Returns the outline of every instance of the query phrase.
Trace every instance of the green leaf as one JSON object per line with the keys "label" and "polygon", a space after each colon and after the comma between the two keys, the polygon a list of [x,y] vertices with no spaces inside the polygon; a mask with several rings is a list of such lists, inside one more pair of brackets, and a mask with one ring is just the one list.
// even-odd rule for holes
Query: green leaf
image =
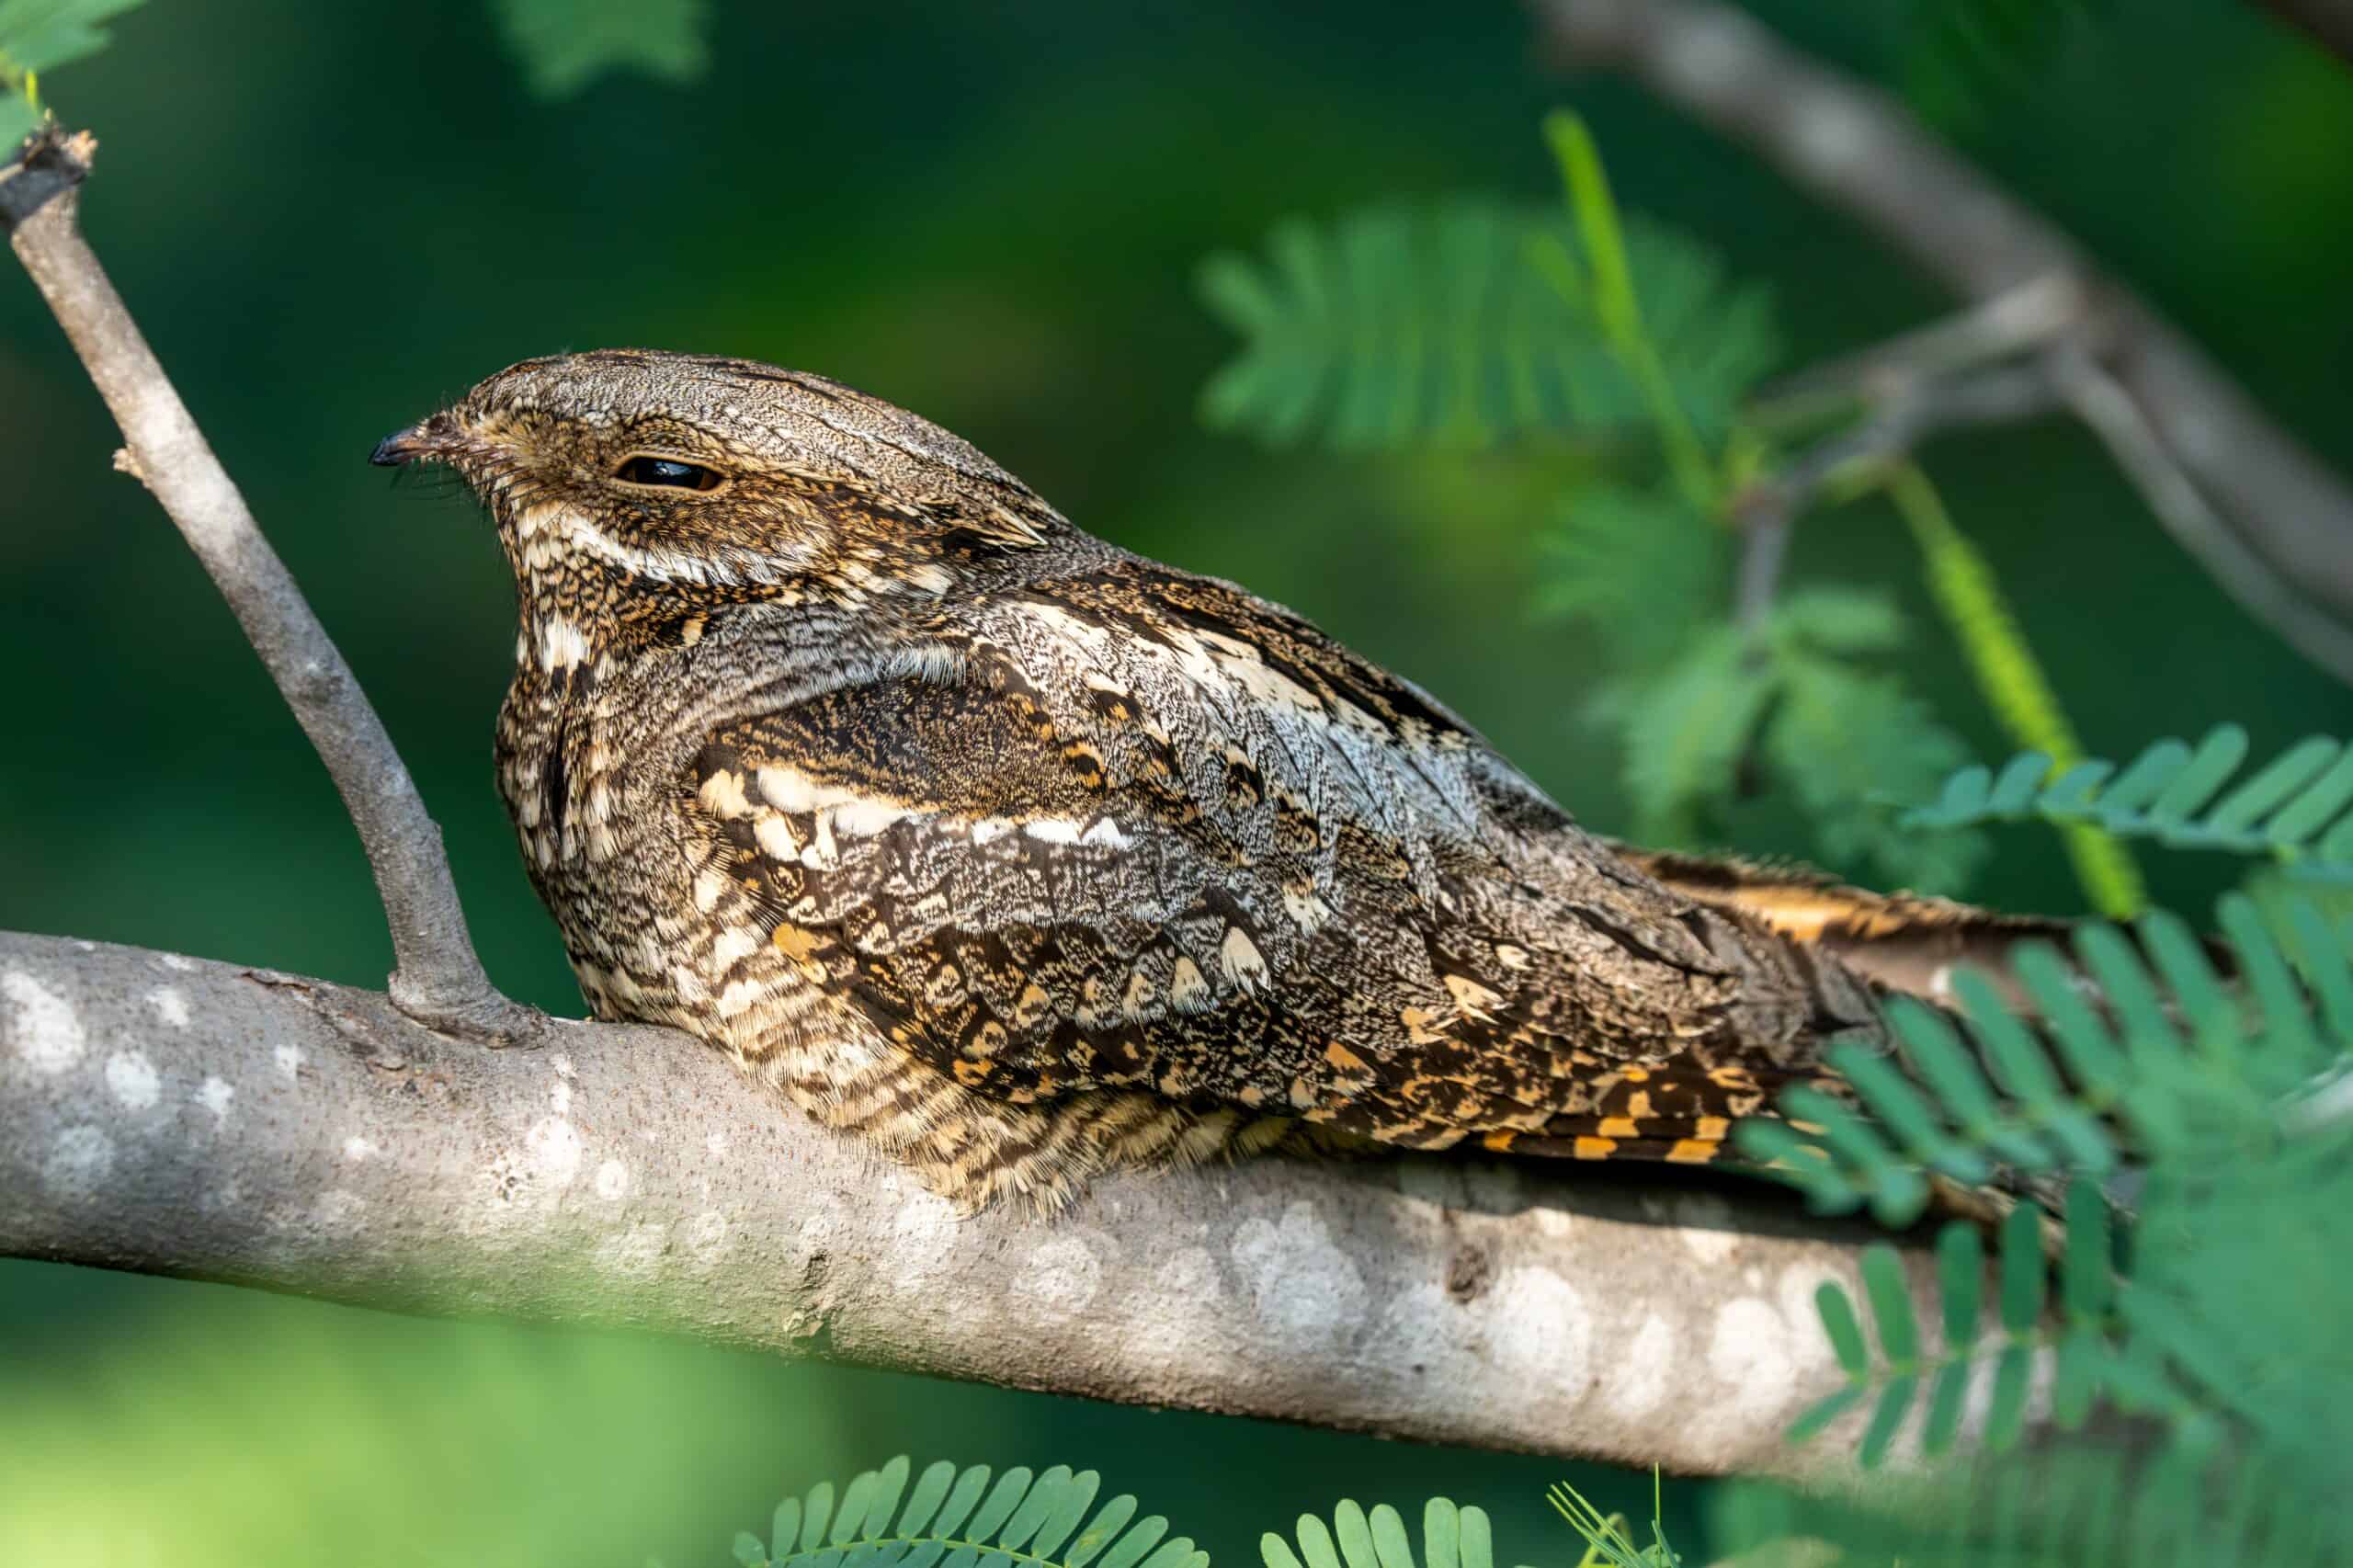
{"label": "green leaf", "polygon": [[1931,1457],[1949,1450],[1958,1436],[1966,1407],[1966,1398],[1972,1372],[1972,1363],[1965,1359],[1951,1361],[1939,1368],[1933,1383],[1927,1411],[1923,1423],[1921,1441],[1923,1451]]}
{"label": "green leaf", "polygon": [[2089,1412],[2100,1385],[2105,1352],[2099,1329],[2090,1324],[2077,1324],[2062,1339],[2055,1351],[2052,1389],[2052,1417],[2061,1429],[2073,1430],[2081,1426]]}
{"label": "green leaf", "polygon": [[2032,1360],[2031,1349],[2023,1345],[2012,1345],[2005,1348],[1998,1362],[1986,1419],[1985,1437],[1988,1446],[1997,1451],[2011,1447],[2023,1433]]}
{"label": "green leaf", "polygon": [[1809,1441],[1866,1397],[1870,1392],[1867,1384],[1850,1383],[1820,1399],[1802,1412],[1790,1425],[1785,1434],[1786,1440],[1793,1445]]}
{"label": "green leaf", "polygon": [[1861,1277],[1870,1306],[1883,1358],[1897,1368],[1909,1368],[1918,1359],[1918,1333],[1912,1302],[1901,1261],[1893,1248],[1880,1243],[1865,1249],[1860,1261]]}
{"label": "green leaf", "polygon": [[1895,1228],[1908,1223],[1923,1210],[1930,1194],[1919,1172],[1899,1162],[1873,1128],[1844,1103],[1812,1086],[1799,1085],[1782,1095],[1781,1107],[1791,1120],[1818,1127],[1817,1139],[1858,1177],[1870,1193],[1874,1215],[1882,1223]]}
{"label": "green leaf", "polygon": [[1494,1568],[1491,1521],[1483,1510],[1474,1506],[1465,1506],[1460,1510],[1461,1538],[1461,1568]]}
{"label": "green leaf", "polygon": [[1351,1499],[1343,1499],[1336,1506],[1334,1512],[1334,1531],[1346,1568],[1380,1568],[1368,1520],[1360,1506]]}
{"label": "green leaf", "polygon": [[891,1459],[876,1474],[876,1483],[870,1497],[861,1534],[862,1539],[876,1539],[888,1534],[911,1471],[910,1456],[903,1454]]}
{"label": "green leaf", "polygon": [[745,1568],[765,1568],[769,1561],[767,1554],[757,1539],[747,1532],[739,1531],[733,1539],[733,1554],[736,1562]]}
{"label": "green leaf", "polygon": [[519,59],[533,94],[552,100],[575,95],[605,74],[629,70],[677,85],[699,79],[709,66],[707,0],[629,0],[625,5],[605,0],[495,0],[494,12],[509,47]]}
{"label": "green leaf", "polygon": [[141,6],[145,0],[0,0],[0,72],[12,92],[21,92],[23,74],[47,73],[97,53],[111,40],[104,24]]}
{"label": "green leaf", "polygon": [[1537,539],[1540,576],[1533,599],[1538,613],[1592,625],[1607,645],[1613,667],[1631,672],[1660,667],[1719,622],[1729,596],[1732,559],[1731,537],[1669,488],[1645,489],[1608,482],[1578,487],[1563,501],[1551,529]]}
{"label": "green leaf", "polygon": [[856,1476],[845,1490],[833,1521],[829,1539],[834,1546],[847,1546],[856,1540],[872,1502],[878,1477],[876,1472],[868,1471]]}
{"label": "green leaf", "polygon": [[[2238,726],[2225,723],[2210,732],[2195,747],[2171,738],[2153,744],[2119,774],[2109,762],[2082,763],[2038,790],[1992,790],[1984,768],[1966,768],[1947,779],[1941,790],[1920,790],[1911,797],[1935,802],[1904,813],[1906,826],[1962,828],[1994,821],[2041,820],[2095,824],[2116,835],[2153,837],[2169,846],[2276,857],[2304,874],[2340,880],[2353,873],[2353,752],[2328,737],[2307,737],[2233,788],[2226,787],[2247,756],[2247,733]],[[2034,754],[2027,754],[2006,767],[2003,778],[2014,786]]]}
{"label": "green leaf", "polygon": [[1767,1173],[1805,1191],[1814,1213],[1846,1213],[1861,1205],[1865,1193],[1851,1184],[1828,1160],[1820,1156],[1820,1147],[1781,1121],[1753,1117],[1734,1124],[1733,1140],[1740,1151],[1768,1168]]}
{"label": "green leaf", "polygon": [[911,1537],[925,1534],[957,1477],[957,1468],[952,1462],[943,1460],[928,1465],[921,1475],[892,1533],[902,1537]]}
{"label": "green leaf", "polygon": [[982,1541],[993,1540],[1024,1497],[1031,1485],[1031,1472],[1025,1467],[1016,1467],[1004,1472],[972,1519],[967,1530],[968,1539]]}
{"label": "green leaf", "polygon": [[798,1496],[788,1496],[778,1504],[772,1517],[771,1540],[780,1554],[790,1555],[798,1549],[802,1506]]}
{"label": "green leaf", "polygon": [[807,1494],[803,1502],[803,1519],[798,1550],[804,1553],[815,1551],[824,1538],[834,1507],[834,1489],[830,1482],[821,1482]]}
{"label": "green leaf", "polygon": [[1654,676],[1618,684],[1596,709],[1598,716],[1625,725],[1625,782],[1629,797],[1636,803],[1639,833],[1655,842],[1688,841],[1697,836],[1697,814],[1702,804],[1730,797],[1735,788],[1738,765],[1774,691],[1771,677],[1747,659],[1742,639],[1729,629],[1719,629],[1691,644],[1683,655]]}
{"label": "green leaf", "polygon": [[1885,881],[1929,891],[1952,891],[1963,885],[1987,848],[1982,839],[1904,832],[1881,800],[1916,798],[1962,758],[1961,744],[1894,675],[1863,669],[1805,651],[1803,628],[1776,618],[1780,699],[1764,730],[1763,755],[1814,824],[1821,854],[1833,864],[1860,868]]}
{"label": "green leaf", "polygon": [[[1461,198],[1429,206],[1381,203],[1320,224],[1291,218],[1270,233],[1263,259],[1222,253],[1202,263],[1198,290],[1205,306],[1242,338],[1240,351],[1203,389],[1200,412],[1208,425],[1284,445],[1317,435],[1342,450],[1411,445],[1479,447],[1531,436],[1610,435],[1650,426],[1652,415],[1636,376],[1611,353],[1598,297],[1568,298],[1530,256],[1547,250],[1578,271],[1588,258],[1573,220],[1556,210]],[[1763,292],[1728,285],[1716,257],[1683,234],[1635,219],[1622,232],[1626,268],[1642,297],[1643,321],[1677,399],[1702,431],[1725,429],[1739,398],[1776,363],[1780,347]]]}
{"label": "green leaf", "polygon": [[1109,1500],[1072,1543],[1064,1561],[1065,1568],[1084,1568],[1115,1539],[1134,1516],[1139,1504],[1132,1494],[1121,1494]]}
{"label": "green leaf", "polygon": [[998,1543],[1010,1551],[1025,1548],[1050,1516],[1055,1513],[1074,1489],[1074,1477],[1068,1466],[1057,1465],[1040,1474],[998,1536]]}
{"label": "green leaf", "polygon": [[1461,1568],[1461,1518],[1459,1510],[1449,1499],[1434,1496],[1426,1503],[1424,1514],[1424,1568]]}
{"label": "green leaf", "polygon": [[2014,1336],[2031,1333],[2040,1321],[2045,1299],[2046,1267],[2041,1241],[2042,1210],[2031,1203],[2021,1203],[2004,1218],[2000,1233],[2000,1315],[2005,1328]]}
{"label": "green leaf", "polygon": [[2080,1180],[2071,1184],[2065,1198],[2065,1228],[2062,1268],[2062,1302],[2066,1311],[2078,1320],[2094,1321],[2104,1318],[2113,1305],[2115,1295],[2109,1204],[2093,1182]]}
{"label": "green leaf", "polygon": [[1968,1356],[1977,1336],[1983,1294],[1984,1263],[1983,1244],[1975,1224],[1953,1221],[1940,1230],[1937,1246],[1943,1324],[1949,1354]]}
{"label": "green leaf", "polygon": [[[1153,1515],[1140,1521],[1101,1558],[1101,1568],[1135,1568],[1162,1539],[1168,1528],[1164,1516]],[[1310,1568],[1331,1568],[1327,1564],[1317,1562],[1312,1554],[1309,1559]],[[1308,1544],[1302,1535],[1302,1545]]]}
{"label": "green leaf", "polygon": [[1039,1558],[1051,1559],[1078,1528],[1099,1491],[1099,1473],[1091,1470],[1077,1472],[1062,1490],[1058,1502],[1039,1526],[1029,1550]]}
{"label": "green leaf", "polygon": [[945,1538],[957,1538],[962,1535],[965,1522],[981,1497],[991,1474],[990,1467],[983,1464],[970,1467],[961,1473],[935,1519],[929,1533]]}
{"label": "green leaf", "polygon": [[1830,1066],[1846,1079],[1863,1106],[1899,1139],[1907,1153],[1915,1161],[1966,1184],[1983,1183],[1991,1174],[1990,1166],[1981,1154],[1949,1137],[1934,1108],[1888,1058],[1876,1049],[1850,1043],[1832,1047],[1824,1055]]}
{"label": "green leaf", "polygon": [[2004,1089],[2037,1119],[2060,1145],[2063,1161],[2074,1168],[2097,1175],[2111,1169],[2115,1162],[2112,1146],[2096,1120],[2083,1111],[2063,1088],[2040,1043],[2009,1008],[1990,983],[1977,971],[1965,967],[1956,970],[1952,984],[1987,1060],[1998,1070]]}
{"label": "green leaf", "polygon": [[1862,1380],[1869,1371],[1869,1354],[1851,1299],[1844,1288],[1834,1282],[1824,1282],[1816,1289],[1815,1299],[1818,1313],[1840,1367],[1852,1380]]}
{"label": "green leaf", "polygon": [[1859,1450],[1859,1461],[1865,1470],[1876,1468],[1887,1455],[1916,1393],[1919,1381],[1915,1374],[1904,1374],[1892,1379],[1882,1389]]}
{"label": "green leaf", "polygon": [[1370,1511],[1369,1521],[1373,1543],[1380,1568],[1415,1568],[1414,1556],[1401,1517],[1392,1506],[1381,1503]]}

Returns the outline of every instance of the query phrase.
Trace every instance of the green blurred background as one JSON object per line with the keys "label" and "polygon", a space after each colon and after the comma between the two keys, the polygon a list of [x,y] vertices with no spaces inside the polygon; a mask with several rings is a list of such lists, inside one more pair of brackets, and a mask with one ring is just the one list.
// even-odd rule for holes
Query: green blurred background
{"label": "green blurred background", "polygon": [[[1550,193],[1538,116],[1568,102],[1595,124],[1622,201],[1694,230],[1777,291],[1797,362],[1866,342],[1949,308],[1867,240],[1620,83],[1549,79],[1512,5],[1017,0],[984,5],[714,3],[713,69],[692,88],[615,76],[559,105],[531,99],[479,0],[157,0],[121,21],[113,51],[46,84],[66,115],[104,138],[86,228],[193,409],[374,698],[440,820],[486,962],[515,994],[577,1012],[558,943],[521,877],[486,762],[512,635],[505,571],[472,505],[367,467],[372,441],[518,357],[623,343],[745,355],[824,371],[905,403],[967,435],[1097,532],[1185,566],[1240,578],[1438,691],[1595,826],[1625,820],[1613,756],[1574,712],[1590,647],[1526,609],[1541,487],[1508,458],[1365,459],[1267,451],[1200,430],[1196,392],[1231,347],[1191,288],[1204,253],[1256,246],[1271,222],[1392,195]],[[1565,1472],[1608,1506],[1647,1507],[1647,1477],[774,1361],[665,1342],[402,1319],[217,1288],[0,1262],[0,1562],[710,1563],[784,1491],[891,1455],[1096,1465],[1233,1565],[1255,1561],[1256,1533],[1346,1494],[1410,1505],[1438,1490],[1492,1509],[1506,1562],[1572,1557],[1540,1488]],[[108,468],[116,433],[28,284],[0,279],[0,471],[9,475],[0,621],[10,712],[0,743],[0,926],[137,943],[376,984],[389,952],[364,864],[331,789],[210,586],[142,491]],[[1970,150],[2159,302],[2340,469],[2353,460],[2353,81],[2253,9],[2212,0],[2150,0],[2003,92],[1963,136]],[[1936,448],[1928,461],[1961,523],[1992,555],[2096,755],[2235,718],[2267,747],[2353,726],[2353,699],[2240,616],[2170,544],[2084,436],[2047,426]],[[1984,756],[2006,752],[1926,606],[1910,547],[1883,507],[1864,505],[1803,525],[1793,574],[1893,584],[1921,616],[1912,676]],[[1881,0],[1763,7],[1807,46],[1886,80],[1895,50]],[[2016,906],[2080,907],[2049,840],[2020,830],[1976,890]],[[2160,896],[2202,905],[2227,868],[2153,859]]]}

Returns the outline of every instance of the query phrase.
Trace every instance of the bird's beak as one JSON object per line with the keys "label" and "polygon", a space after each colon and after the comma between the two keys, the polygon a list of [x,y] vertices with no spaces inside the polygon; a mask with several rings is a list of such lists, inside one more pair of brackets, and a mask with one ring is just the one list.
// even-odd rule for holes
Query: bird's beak
{"label": "bird's beak", "polygon": [[448,415],[438,414],[415,425],[392,433],[378,443],[369,460],[376,466],[397,467],[421,460],[445,458],[456,432]]}

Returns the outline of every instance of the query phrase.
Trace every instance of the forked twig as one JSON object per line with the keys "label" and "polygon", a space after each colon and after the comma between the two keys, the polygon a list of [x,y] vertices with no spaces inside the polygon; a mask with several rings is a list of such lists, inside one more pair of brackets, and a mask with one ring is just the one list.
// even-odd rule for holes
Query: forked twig
{"label": "forked twig", "polygon": [[530,1036],[541,1017],[494,988],[471,942],[438,832],[378,715],[192,418],[80,231],[77,204],[97,143],[87,132],[67,135],[51,129],[30,139],[17,162],[0,170],[0,222],[123,432],[128,464],[163,506],[213,580],[335,783],[365,848],[384,906],[396,959],[389,994],[405,1014],[438,1030],[482,1041],[515,1041]]}

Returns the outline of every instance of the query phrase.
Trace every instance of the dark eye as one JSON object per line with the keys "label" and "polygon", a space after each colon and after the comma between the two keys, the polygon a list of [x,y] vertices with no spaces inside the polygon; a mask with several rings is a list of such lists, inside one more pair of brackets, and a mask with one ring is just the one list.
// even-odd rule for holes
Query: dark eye
{"label": "dark eye", "polygon": [[676,488],[699,492],[714,491],[725,483],[724,476],[712,469],[678,460],[640,453],[624,460],[615,472],[615,478],[624,483],[653,487]]}

